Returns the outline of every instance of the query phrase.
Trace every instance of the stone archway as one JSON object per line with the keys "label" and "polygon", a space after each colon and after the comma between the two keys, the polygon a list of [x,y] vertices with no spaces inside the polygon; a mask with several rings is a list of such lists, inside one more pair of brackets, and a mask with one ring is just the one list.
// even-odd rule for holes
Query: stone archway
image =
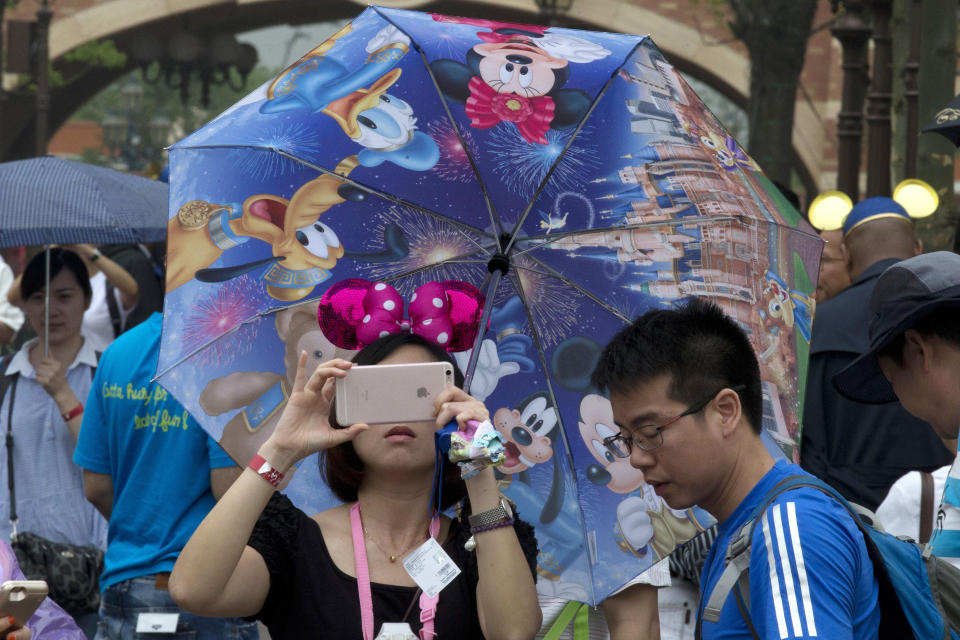
{"label": "stone archway", "polygon": [[[114,38],[122,49],[144,32],[213,28],[234,33],[277,24],[300,24],[344,18],[357,14],[367,4],[359,0],[326,0],[321,15],[314,0],[283,0],[282,5],[275,0],[71,0],[59,0],[58,9],[68,9],[69,4],[75,5],[70,13],[57,13],[51,27],[50,54],[54,60],[91,39]],[[663,10],[664,4],[655,0],[588,0],[574,3],[562,21],[575,27],[651,35],[663,52],[680,70],[709,84],[739,106],[746,105],[749,84],[749,61],[743,50],[735,45],[706,41],[698,27],[683,21],[683,12]],[[493,7],[501,19],[535,23],[538,11],[534,0],[380,0],[383,5],[471,16],[489,16]],[[50,130],[54,131],[82,104],[110,82],[133,67],[92,73],[71,87],[65,87],[54,96]],[[820,121],[798,110],[794,134],[794,153],[797,167],[808,189],[812,187],[820,171],[818,155],[822,149],[809,141],[823,139]],[[32,109],[21,115],[14,135],[8,135],[7,156],[29,155],[32,118]]]}

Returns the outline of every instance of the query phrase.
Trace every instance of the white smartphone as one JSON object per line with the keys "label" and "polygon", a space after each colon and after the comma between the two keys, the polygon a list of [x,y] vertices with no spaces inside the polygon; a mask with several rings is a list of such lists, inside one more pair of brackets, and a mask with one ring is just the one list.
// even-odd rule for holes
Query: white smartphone
{"label": "white smartphone", "polygon": [[3,582],[0,586],[0,616],[10,616],[14,618],[16,625],[24,626],[48,594],[48,587],[46,582],[42,580],[14,580]]}
{"label": "white smartphone", "polygon": [[436,397],[443,389],[454,384],[453,366],[447,362],[353,366],[345,377],[336,379],[335,397],[336,419],[339,424],[345,426],[357,423],[377,424],[382,423],[415,422],[434,420],[433,404]]}

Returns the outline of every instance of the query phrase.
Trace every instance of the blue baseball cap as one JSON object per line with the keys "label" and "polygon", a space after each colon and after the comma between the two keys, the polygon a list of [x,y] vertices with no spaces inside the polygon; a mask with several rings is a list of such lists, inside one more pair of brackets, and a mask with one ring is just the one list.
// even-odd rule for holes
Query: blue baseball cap
{"label": "blue baseball cap", "polygon": [[911,218],[904,207],[891,198],[878,196],[865,199],[854,206],[845,218],[842,226],[844,238],[854,229],[866,222],[882,218],[899,218],[911,224]]}

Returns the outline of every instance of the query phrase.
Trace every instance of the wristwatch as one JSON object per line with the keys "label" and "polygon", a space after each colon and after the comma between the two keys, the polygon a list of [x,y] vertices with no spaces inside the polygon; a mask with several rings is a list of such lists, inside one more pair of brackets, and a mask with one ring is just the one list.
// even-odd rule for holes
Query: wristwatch
{"label": "wristwatch", "polygon": [[88,258],[91,262],[95,262],[96,261],[100,258],[102,254],[99,249],[94,248],[93,252]]}
{"label": "wristwatch", "polygon": [[501,496],[499,505],[492,509],[479,513],[468,516],[468,520],[471,530],[485,530],[501,526],[505,526],[513,523],[513,511],[508,500]]}

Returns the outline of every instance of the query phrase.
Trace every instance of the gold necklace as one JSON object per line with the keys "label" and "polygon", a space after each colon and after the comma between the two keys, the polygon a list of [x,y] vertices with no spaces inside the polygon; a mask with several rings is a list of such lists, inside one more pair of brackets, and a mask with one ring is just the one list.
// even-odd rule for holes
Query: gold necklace
{"label": "gold necklace", "polygon": [[418,539],[403,551],[395,554],[389,552],[369,534],[368,530],[364,526],[363,530],[366,537],[383,553],[388,557],[391,563],[396,563],[398,559],[403,557],[416,546],[421,543],[421,539]]}

